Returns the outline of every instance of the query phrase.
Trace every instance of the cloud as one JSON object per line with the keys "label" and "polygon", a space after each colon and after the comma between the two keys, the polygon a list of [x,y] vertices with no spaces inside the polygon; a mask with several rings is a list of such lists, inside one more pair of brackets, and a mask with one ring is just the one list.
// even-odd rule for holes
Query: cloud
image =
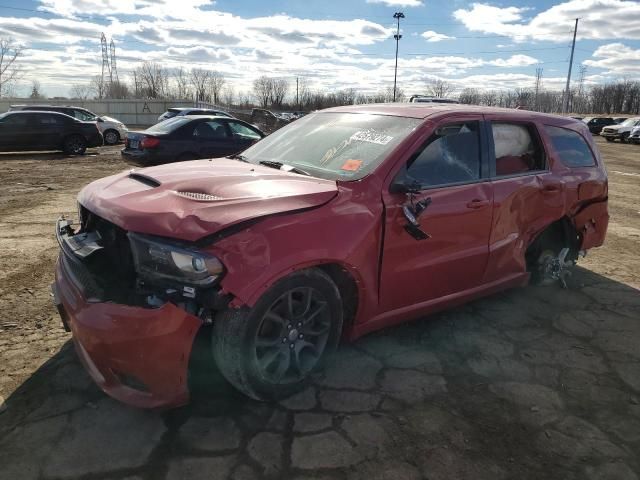
{"label": "cloud", "polygon": [[429,42],[439,42],[445,40],[451,40],[456,38],[454,37],[443,34],[435,32],[435,31],[430,30],[420,34],[424,38]]}
{"label": "cloud", "polygon": [[578,39],[602,40],[607,39],[640,39],[640,2],[628,0],[572,0],[552,6],[529,19],[524,16],[529,9],[520,7],[499,7],[484,3],[472,3],[471,8],[454,10],[453,16],[470,30],[490,34],[505,35],[518,42],[533,40],[542,40],[560,42],[571,40],[575,19],[579,17]]}
{"label": "cloud", "polygon": [[586,60],[582,63],[590,67],[606,69],[605,75],[609,76],[620,77],[628,75],[636,76],[640,76],[640,49],[634,49],[621,43],[612,43],[601,46],[595,50],[591,57],[596,60]]}
{"label": "cloud", "polygon": [[488,61],[487,63],[494,66],[510,68],[515,67],[520,67],[532,65],[539,63],[539,60],[536,59],[527,55],[517,54],[513,55],[507,59],[499,59]]}
{"label": "cloud", "polygon": [[394,7],[420,7],[424,5],[422,0],[366,0],[366,3],[373,4],[383,4],[387,6]]}

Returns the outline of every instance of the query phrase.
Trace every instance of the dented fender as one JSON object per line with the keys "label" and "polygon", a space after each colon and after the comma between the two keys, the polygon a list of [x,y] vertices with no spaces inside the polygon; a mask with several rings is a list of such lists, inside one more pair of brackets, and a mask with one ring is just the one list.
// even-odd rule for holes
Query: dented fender
{"label": "dented fender", "polygon": [[608,226],[609,217],[607,199],[602,201],[588,205],[573,217],[573,223],[580,237],[581,241],[580,250],[586,250],[595,247],[601,246],[604,242]]}

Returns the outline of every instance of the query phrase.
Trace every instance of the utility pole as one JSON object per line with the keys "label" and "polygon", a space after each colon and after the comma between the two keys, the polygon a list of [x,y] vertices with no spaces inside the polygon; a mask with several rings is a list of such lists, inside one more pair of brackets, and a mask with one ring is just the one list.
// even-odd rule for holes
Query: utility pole
{"label": "utility pole", "polygon": [[539,97],[539,93],[541,85],[543,68],[536,68],[535,94],[535,110],[538,111],[540,110]]}
{"label": "utility pole", "polygon": [[297,109],[300,110],[299,95],[299,77],[296,77],[296,101]]}
{"label": "utility pole", "polygon": [[569,87],[570,89],[570,82],[574,53],[576,37],[579,19],[576,17],[575,22],[571,52],[569,64],[569,68],[567,76],[565,91],[565,97],[564,99],[562,113],[568,113],[570,92]]}
{"label": "utility pole", "polygon": [[405,15],[401,12],[396,12],[393,16],[397,21],[397,33],[393,36],[396,41],[395,63],[394,76],[393,101],[396,102],[396,94],[397,74],[398,56],[399,40],[403,37],[400,35],[399,24],[401,18],[405,18]]}

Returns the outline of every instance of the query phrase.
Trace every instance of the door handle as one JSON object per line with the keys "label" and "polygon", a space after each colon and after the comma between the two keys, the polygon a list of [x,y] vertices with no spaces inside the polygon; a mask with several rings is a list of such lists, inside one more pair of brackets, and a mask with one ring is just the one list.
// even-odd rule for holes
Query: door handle
{"label": "door handle", "polygon": [[472,209],[476,209],[483,208],[489,205],[491,201],[487,200],[474,199],[467,203],[467,207]]}
{"label": "door handle", "polygon": [[557,193],[561,191],[561,184],[557,184],[553,183],[555,184],[549,184],[543,185],[542,192],[544,194],[548,194]]}

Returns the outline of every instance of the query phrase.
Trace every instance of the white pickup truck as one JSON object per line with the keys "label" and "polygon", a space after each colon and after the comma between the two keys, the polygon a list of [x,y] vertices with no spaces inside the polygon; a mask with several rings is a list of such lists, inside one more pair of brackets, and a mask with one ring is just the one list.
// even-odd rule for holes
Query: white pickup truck
{"label": "white pickup truck", "polygon": [[619,139],[622,143],[626,143],[631,134],[631,132],[635,127],[640,126],[640,117],[632,117],[617,125],[611,125],[603,128],[600,135],[610,142]]}

